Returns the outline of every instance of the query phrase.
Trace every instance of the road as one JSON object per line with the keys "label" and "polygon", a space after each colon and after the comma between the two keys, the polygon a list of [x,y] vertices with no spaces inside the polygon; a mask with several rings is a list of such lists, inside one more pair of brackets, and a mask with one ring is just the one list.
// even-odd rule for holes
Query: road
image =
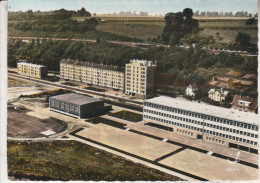
{"label": "road", "polygon": [[[51,38],[35,37],[31,37],[13,36],[8,36],[8,39],[12,39],[27,40],[37,40],[35,39],[44,40],[61,41],[70,41],[81,42],[92,43],[96,43],[96,40],[86,39],[82,39],[58,38]],[[138,47],[142,48],[155,47],[171,47],[168,45],[158,44],[144,43],[132,42],[114,41],[106,40],[107,44],[108,43],[116,44],[129,47]]]}
{"label": "road", "polygon": [[55,83],[48,81],[36,78],[33,78],[12,73],[8,73],[8,76],[16,77],[17,78],[26,80],[31,82],[35,82],[40,84],[44,84],[57,87],[59,88],[72,90],[78,92],[80,92],[84,94],[90,94],[98,96],[100,96],[113,99],[119,100],[123,102],[126,102],[130,104],[135,105],[138,107],[142,107],[143,103],[144,102],[133,100],[134,99],[130,99],[123,97],[114,95],[103,92],[98,92],[85,89],[83,89],[75,87],[62,84],[56,83]]}

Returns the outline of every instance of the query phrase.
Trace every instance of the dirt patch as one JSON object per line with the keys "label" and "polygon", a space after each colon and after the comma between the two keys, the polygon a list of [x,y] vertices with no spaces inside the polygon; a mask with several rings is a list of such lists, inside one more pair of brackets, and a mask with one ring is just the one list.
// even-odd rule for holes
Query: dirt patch
{"label": "dirt patch", "polygon": [[59,120],[52,118],[45,119],[41,119],[31,116],[25,113],[31,112],[29,110],[25,109],[20,109],[8,108],[8,118],[7,133],[8,137],[29,138],[45,137],[48,136],[41,133],[50,130],[56,133],[63,131],[66,127],[65,123],[64,123]]}

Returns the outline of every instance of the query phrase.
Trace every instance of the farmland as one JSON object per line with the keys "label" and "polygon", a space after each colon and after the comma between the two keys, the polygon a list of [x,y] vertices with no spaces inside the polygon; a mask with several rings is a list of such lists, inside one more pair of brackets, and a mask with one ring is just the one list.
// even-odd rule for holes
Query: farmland
{"label": "farmland", "polygon": [[[97,27],[97,30],[108,32],[116,34],[133,38],[137,38],[147,40],[157,38],[162,33],[164,25],[165,25],[164,21],[164,17],[115,17],[111,16],[107,17],[102,17],[101,15],[100,19],[104,21],[102,23],[101,21]],[[204,29],[199,34],[207,36],[212,36],[216,37],[216,33],[219,32],[221,37],[223,37],[223,41],[234,41],[236,36],[238,32],[243,32],[249,34],[253,43],[257,43],[257,25],[246,26],[245,22],[248,19],[240,18],[233,18],[235,17],[229,18],[206,18],[196,17],[199,21],[200,28]],[[74,17],[75,20],[81,21],[85,19],[81,17],[79,18]]]}

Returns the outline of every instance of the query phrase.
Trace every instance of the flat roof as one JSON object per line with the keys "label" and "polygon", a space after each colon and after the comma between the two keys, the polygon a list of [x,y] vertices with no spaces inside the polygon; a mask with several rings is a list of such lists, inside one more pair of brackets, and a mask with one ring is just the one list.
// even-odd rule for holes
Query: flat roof
{"label": "flat roof", "polygon": [[123,72],[124,68],[114,65],[107,65],[100,63],[102,64],[98,63],[90,62],[85,62],[77,60],[65,59],[63,59],[59,62],[61,63],[75,65],[83,66],[88,67],[96,68],[100,69],[109,70],[121,72]]}
{"label": "flat roof", "polygon": [[258,115],[254,113],[235,110],[236,109],[229,109],[221,107],[219,107],[207,104],[189,101],[188,101],[184,99],[180,99],[164,96],[159,96],[161,97],[157,97],[150,99],[145,100],[145,102],[147,102],[164,106],[176,108],[189,111],[203,114],[207,115],[226,119],[243,122],[247,122],[246,123],[258,125]]}
{"label": "flat roof", "polygon": [[87,96],[74,93],[69,93],[67,94],[63,94],[50,97],[50,99],[55,99],[64,101],[74,104],[78,105],[82,105],[90,103],[102,101],[101,99],[93,98],[94,97],[89,97]]}
{"label": "flat roof", "polygon": [[18,64],[27,65],[37,67],[45,67],[45,66],[31,63],[24,62],[20,62],[16,64]]}

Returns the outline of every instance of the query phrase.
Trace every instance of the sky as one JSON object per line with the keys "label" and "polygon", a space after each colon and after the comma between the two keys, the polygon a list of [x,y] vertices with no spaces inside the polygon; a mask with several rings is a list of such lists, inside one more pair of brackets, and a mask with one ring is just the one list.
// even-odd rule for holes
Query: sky
{"label": "sky", "polygon": [[102,14],[107,13],[111,13],[123,11],[138,12],[143,11],[148,12],[149,15],[161,14],[165,14],[169,12],[176,12],[181,11],[185,8],[192,8],[194,12],[195,10],[204,11],[219,11],[228,12],[247,11],[253,13],[258,12],[258,7],[257,0],[9,0],[9,11],[26,11],[29,9],[36,11],[38,10],[43,11],[55,10],[63,8],[69,10],[77,10],[83,7],[88,11],[92,13]]}

